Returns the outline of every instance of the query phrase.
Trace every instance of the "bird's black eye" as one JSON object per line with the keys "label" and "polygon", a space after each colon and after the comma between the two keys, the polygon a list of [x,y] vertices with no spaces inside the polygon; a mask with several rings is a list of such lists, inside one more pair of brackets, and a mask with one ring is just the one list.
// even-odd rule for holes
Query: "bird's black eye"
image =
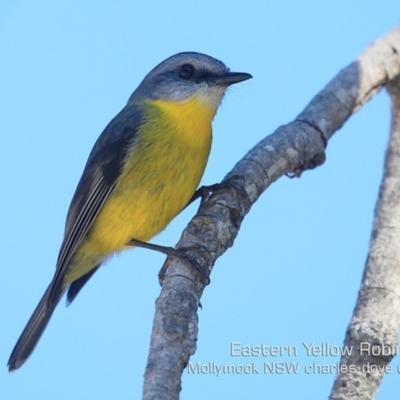
{"label": "bird's black eye", "polygon": [[194,74],[195,70],[192,64],[185,64],[181,66],[179,70],[179,76],[183,79],[187,80],[191,78]]}

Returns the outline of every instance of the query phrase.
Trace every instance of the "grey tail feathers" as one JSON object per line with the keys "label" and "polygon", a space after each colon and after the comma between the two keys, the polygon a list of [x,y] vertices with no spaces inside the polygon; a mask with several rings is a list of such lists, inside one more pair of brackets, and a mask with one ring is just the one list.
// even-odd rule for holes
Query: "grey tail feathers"
{"label": "grey tail feathers", "polygon": [[50,293],[52,288],[52,284],[50,284],[28,322],[16,344],[12,352],[8,362],[9,372],[20,368],[31,354],[36,346],[48,323],[59,301],[65,292],[63,290],[56,299],[50,299]]}

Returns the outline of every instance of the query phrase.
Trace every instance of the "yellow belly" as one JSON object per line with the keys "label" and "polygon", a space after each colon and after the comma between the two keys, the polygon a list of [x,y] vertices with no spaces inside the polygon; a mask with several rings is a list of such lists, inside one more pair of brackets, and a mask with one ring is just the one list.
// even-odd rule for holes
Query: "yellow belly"
{"label": "yellow belly", "polygon": [[168,104],[158,101],[148,103],[145,121],[137,133],[137,140],[133,152],[127,159],[115,190],[104,205],[85,238],[77,249],[64,279],[65,286],[82,276],[112,254],[127,249],[126,244],[133,238],[146,242],[165,228],[168,224],[186,205],[194,193],[199,184],[207,162],[211,145],[211,123],[214,113],[195,99],[183,104]]}

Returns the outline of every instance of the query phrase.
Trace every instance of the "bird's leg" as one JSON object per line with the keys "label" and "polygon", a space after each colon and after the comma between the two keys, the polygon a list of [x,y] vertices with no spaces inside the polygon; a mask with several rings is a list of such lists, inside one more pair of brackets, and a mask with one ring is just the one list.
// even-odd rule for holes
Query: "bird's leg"
{"label": "bird's leg", "polygon": [[[168,256],[172,256],[181,260],[196,270],[201,276],[202,281],[207,285],[210,283],[209,275],[209,271],[202,267],[193,256],[190,255],[183,250],[179,250],[171,247],[163,246],[145,242],[136,239],[132,239],[125,245],[129,246],[133,246],[147,249],[160,252]],[[160,279],[163,280],[166,272],[165,266],[163,266],[159,274]]]}
{"label": "bird's leg", "polygon": [[131,239],[126,245],[128,246],[132,246],[139,247],[155,251],[157,251],[169,256],[174,256],[179,257],[179,251],[171,247],[164,246],[153,244],[135,239]]}
{"label": "bird's leg", "polygon": [[186,208],[192,203],[199,198],[201,198],[201,200],[199,208],[202,206],[205,201],[207,201],[211,194],[211,193],[216,192],[226,187],[223,183],[218,183],[212,185],[206,186],[202,186],[196,190],[196,191],[185,207]]}

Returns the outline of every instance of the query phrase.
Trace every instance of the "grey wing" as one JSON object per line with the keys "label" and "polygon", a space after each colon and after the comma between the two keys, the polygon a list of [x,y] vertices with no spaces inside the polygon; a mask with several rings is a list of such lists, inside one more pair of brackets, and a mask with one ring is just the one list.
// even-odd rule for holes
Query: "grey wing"
{"label": "grey wing", "polygon": [[[56,271],[52,283],[52,288],[49,299],[57,301],[62,290],[63,278],[69,262],[84,237],[106,201],[114,189],[128,150],[134,142],[137,131],[141,121],[141,114],[138,109],[132,106],[127,106],[110,122],[97,141],[90,155],[72,200],[68,213],[64,238],[60,250],[57,262]],[[88,279],[88,277],[79,288],[79,290]]]}

